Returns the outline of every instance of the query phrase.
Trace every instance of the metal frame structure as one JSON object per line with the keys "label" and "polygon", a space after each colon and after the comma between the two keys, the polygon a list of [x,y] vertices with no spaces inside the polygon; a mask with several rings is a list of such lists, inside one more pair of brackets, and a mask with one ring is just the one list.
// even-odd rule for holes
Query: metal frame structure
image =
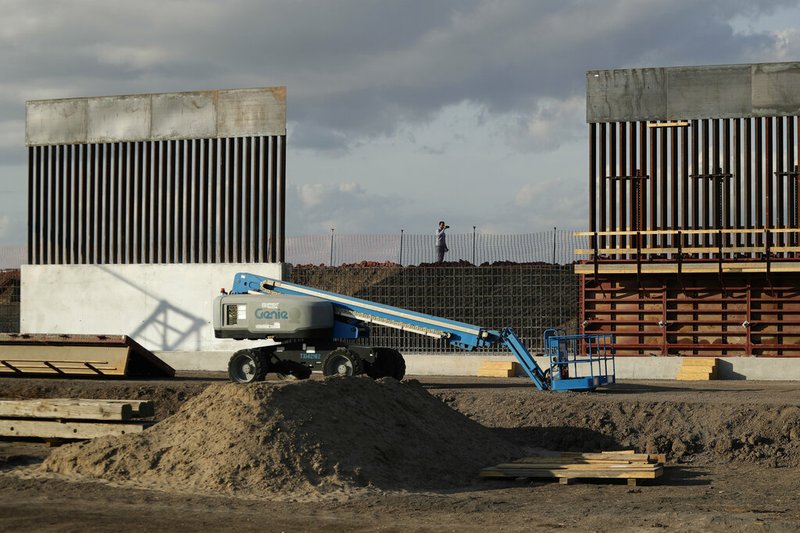
{"label": "metal frame structure", "polygon": [[285,87],[272,88],[32,101],[27,103],[26,140],[28,147],[28,261],[32,264],[88,264],[280,262],[284,260],[286,164]]}
{"label": "metal frame structure", "polygon": [[581,310],[584,333],[614,333],[618,355],[693,355],[800,356],[800,327],[794,323],[800,299],[800,205],[798,161],[800,149],[800,63],[763,64],[597,71],[587,72],[587,121],[589,125],[590,217],[587,248],[576,249],[576,254],[587,258],[575,267],[582,276]]}

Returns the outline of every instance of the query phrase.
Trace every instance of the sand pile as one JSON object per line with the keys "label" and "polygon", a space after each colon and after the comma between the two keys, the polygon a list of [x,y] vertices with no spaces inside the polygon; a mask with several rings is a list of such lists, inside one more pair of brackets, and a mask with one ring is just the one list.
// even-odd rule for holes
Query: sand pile
{"label": "sand pile", "polygon": [[130,481],[157,488],[259,495],[309,496],[372,487],[380,489],[416,489],[457,487],[475,481],[479,468],[522,455],[519,449],[429,394],[416,381],[398,382],[390,378],[378,380],[360,377],[278,384],[260,383],[246,386],[235,384],[213,385],[183,405],[179,412],[140,434],[103,438],[56,449],[42,466],[46,471],[118,481]]}

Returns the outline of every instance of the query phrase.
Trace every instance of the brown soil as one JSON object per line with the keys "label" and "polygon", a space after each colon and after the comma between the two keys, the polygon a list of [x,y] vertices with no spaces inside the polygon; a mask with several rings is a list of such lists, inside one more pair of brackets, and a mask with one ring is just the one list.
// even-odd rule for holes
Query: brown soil
{"label": "brown soil", "polygon": [[[800,507],[795,496],[800,488],[800,385],[791,382],[627,383],[589,394],[537,392],[526,379],[424,378],[402,382],[356,378],[245,386],[225,384],[221,377],[205,375],[160,381],[116,381],[0,379],[2,397],[40,397],[151,398],[162,404],[159,415],[163,420],[141,434],[52,448],[36,442],[0,441],[0,530],[147,530],[217,528],[241,530],[435,530],[482,531],[488,528],[521,531],[553,529],[619,531],[665,528],[694,531],[761,530],[796,531],[800,525]],[[482,481],[475,475],[479,468],[538,449],[584,451],[623,449],[667,453],[671,463],[664,477],[635,488],[616,481],[586,481],[566,486],[543,480]]]}

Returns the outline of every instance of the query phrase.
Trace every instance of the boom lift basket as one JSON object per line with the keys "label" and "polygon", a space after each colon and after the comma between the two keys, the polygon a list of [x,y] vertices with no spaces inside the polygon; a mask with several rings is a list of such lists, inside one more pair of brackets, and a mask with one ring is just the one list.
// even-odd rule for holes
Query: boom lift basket
{"label": "boom lift basket", "polygon": [[549,362],[549,373],[551,381],[551,390],[593,390],[600,386],[615,383],[614,341],[612,334],[599,334],[565,335],[563,329],[547,329],[544,333],[544,350]]}

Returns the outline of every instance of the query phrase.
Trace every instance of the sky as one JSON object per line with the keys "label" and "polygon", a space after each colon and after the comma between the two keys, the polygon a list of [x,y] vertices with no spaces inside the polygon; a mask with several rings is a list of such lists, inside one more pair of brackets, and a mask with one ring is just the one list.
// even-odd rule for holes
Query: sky
{"label": "sky", "polygon": [[41,99],[280,86],[287,86],[287,236],[337,233],[356,234],[432,233],[442,218],[458,233],[516,234],[563,229],[578,231],[588,229],[588,129],[585,119],[585,75],[587,70],[794,61],[800,61],[800,1],[769,0],[548,0],[136,0],[0,0],[0,235],[0,247],[26,243],[26,192],[25,101]]}

